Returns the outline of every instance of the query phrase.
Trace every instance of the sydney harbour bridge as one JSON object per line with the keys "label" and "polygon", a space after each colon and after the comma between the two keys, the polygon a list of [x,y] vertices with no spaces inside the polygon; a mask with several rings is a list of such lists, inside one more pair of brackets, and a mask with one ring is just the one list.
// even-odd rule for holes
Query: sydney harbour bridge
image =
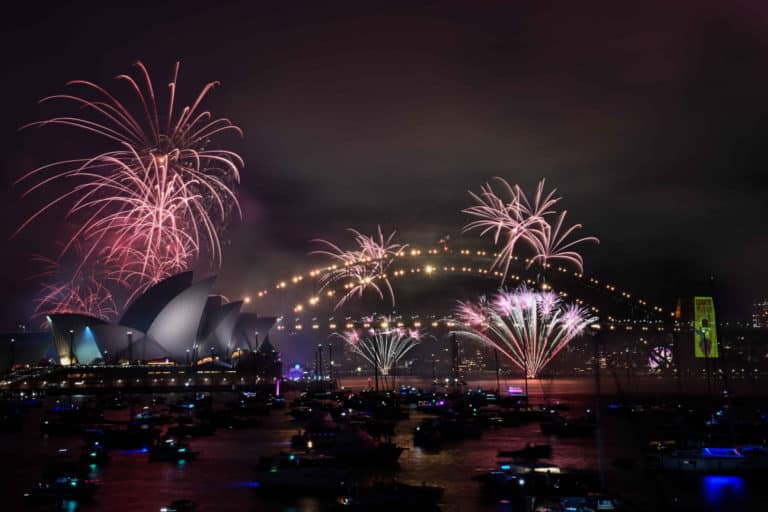
{"label": "sydney harbour bridge", "polygon": [[[668,353],[676,352],[676,339],[684,328],[680,309],[666,309],[600,278],[558,265],[533,266],[528,259],[514,257],[507,276],[492,266],[497,254],[484,248],[456,245],[447,240],[441,240],[431,246],[409,247],[397,253],[381,278],[390,281],[396,299],[393,304],[389,297],[382,298],[372,291],[364,293],[360,299],[347,301],[337,307],[340,298],[356,285],[355,278],[340,279],[336,287],[322,287],[318,279],[327,267],[308,268],[303,272],[278,278],[267,287],[250,292],[244,299],[254,310],[275,315],[277,319],[272,338],[287,360],[317,365],[312,352],[316,344],[334,340],[336,334],[351,330],[367,330],[379,328],[383,325],[405,329],[418,329],[432,334],[441,350],[447,350],[449,336],[458,321],[453,317],[458,302],[492,294],[500,288],[513,288],[523,285],[533,289],[548,289],[558,294],[562,300],[585,307],[597,318],[604,333],[605,357],[613,355],[613,364],[629,365],[629,352],[645,366],[650,355],[661,347]],[[422,373],[428,373],[433,361],[425,361],[435,352],[434,341],[413,352],[423,358]],[[584,347],[586,339],[572,341],[572,347],[588,353],[580,363],[582,371],[591,358],[592,350]],[[661,361],[662,370],[673,370],[671,361]],[[355,358],[347,358],[347,363],[353,363]]]}

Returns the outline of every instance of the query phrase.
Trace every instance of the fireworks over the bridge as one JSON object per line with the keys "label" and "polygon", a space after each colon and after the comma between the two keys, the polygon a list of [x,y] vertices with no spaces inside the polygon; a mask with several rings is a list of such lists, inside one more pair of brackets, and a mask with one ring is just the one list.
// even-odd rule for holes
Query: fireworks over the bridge
{"label": "fireworks over the bridge", "polygon": [[327,249],[314,251],[309,254],[319,254],[331,257],[332,265],[319,271],[319,282],[321,291],[332,285],[343,282],[346,291],[339,300],[334,309],[337,309],[351,298],[356,296],[361,299],[365,291],[371,288],[383,301],[386,291],[394,308],[395,302],[395,294],[387,274],[388,269],[396,256],[406,249],[407,245],[394,242],[395,231],[385,237],[379,225],[375,235],[366,235],[354,229],[348,229],[354,236],[355,248],[351,250],[346,250],[328,240],[320,239],[312,240],[327,247]]}
{"label": "fireworks over the bridge", "polygon": [[350,330],[342,334],[333,335],[343,339],[353,351],[367,361],[383,379],[386,385],[388,377],[392,375],[398,364],[422,339],[422,335],[418,330],[395,327],[389,327],[389,319],[382,319],[381,328],[364,330],[360,332],[356,330]]}
{"label": "fireworks over the bridge", "polygon": [[[56,125],[75,128],[113,145],[107,152],[50,163],[26,173],[16,182],[27,184],[26,196],[38,191],[44,193],[55,185],[66,186],[65,191],[46,203],[20,226],[19,232],[46,213],[63,207],[77,225],[57,259],[61,258],[78,243],[86,248],[78,267],[78,273],[97,257],[110,269],[103,278],[128,284],[133,293],[138,293],[155,282],[192,266],[202,257],[214,268],[221,263],[220,231],[233,210],[240,211],[233,187],[238,183],[243,160],[233,151],[211,148],[212,139],[229,131],[242,136],[240,129],[229,120],[215,117],[200,106],[217,82],[207,83],[191,104],[180,108],[176,104],[178,62],[169,85],[167,105],[162,109],[146,66],[138,62],[138,79],[128,75],[119,75],[115,79],[128,85],[133,97],[130,103],[124,103],[102,86],[89,81],[77,80],[67,83],[78,92],[45,97],[41,102],[60,101],[80,108],[77,114],[60,116],[26,125],[34,127]],[[133,104],[140,105],[136,114],[128,107]]]}
{"label": "fireworks over the bridge", "polygon": [[470,192],[471,197],[478,203],[463,210],[467,214],[477,219],[465,225],[464,231],[480,230],[481,237],[492,232],[495,245],[500,246],[492,266],[502,271],[502,282],[506,279],[512,261],[516,256],[516,250],[521,243],[533,252],[529,260],[529,266],[535,264],[545,268],[552,261],[560,260],[572,264],[583,273],[583,260],[581,255],[574,250],[575,246],[587,242],[598,242],[598,238],[591,236],[571,239],[572,235],[582,227],[579,223],[568,227],[564,225],[567,211],[558,211],[554,208],[562,198],[555,196],[556,188],[549,192],[545,192],[545,179],[540,181],[531,201],[519,185],[510,185],[504,178],[497,178],[507,198],[506,200],[494,190],[490,183],[483,184],[480,193]]}
{"label": "fireworks over the bridge", "polygon": [[566,304],[552,291],[539,292],[523,286],[511,291],[500,291],[490,300],[482,298],[475,302],[460,302],[455,314],[462,325],[455,331],[466,338],[482,342],[496,349],[529,377],[535,378],[541,371],[571,340],[582,333],[585,327],[598,320],[584,308],[573,304]]}

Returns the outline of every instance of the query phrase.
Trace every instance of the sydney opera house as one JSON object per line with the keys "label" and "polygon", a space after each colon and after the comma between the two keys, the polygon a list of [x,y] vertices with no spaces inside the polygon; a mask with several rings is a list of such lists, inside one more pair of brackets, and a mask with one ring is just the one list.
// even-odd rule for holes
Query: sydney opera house
{"label": "sydney opera house", "polygon": [[50,314],[46,317],[49,328],[47,332],[21,334],[13,341],[3,340],[4,347],[0,354],[3,368],[13,364],[34,365],[42,361],[65,365],[73,364],[118,364],[128,362],[182,364],[191,364],[211,361],[224,365],[236,364],[240,354],[257,352],[263,345],[269,346],[268,334],[276,319],[272,317],[259,317],[253,313],[241,312],[242,302],[224,302],[223,297],[210,294],[215,277],[194,282],[193,272],[185,272],[170,277],[151,287],[129,306],[117,323],[110,323],[102,319],[75,313]]}

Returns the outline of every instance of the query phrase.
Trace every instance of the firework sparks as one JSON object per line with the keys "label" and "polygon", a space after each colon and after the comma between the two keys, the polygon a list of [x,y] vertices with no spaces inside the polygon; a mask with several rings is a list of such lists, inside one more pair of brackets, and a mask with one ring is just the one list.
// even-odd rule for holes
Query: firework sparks
{"label": "firework sparks", "polygon": [[577,245],[587,242],[599,243],[599,238],[592,236],[588,236],[569,240],[572,234],[582,228],[582,224],[576,224],[564,229],[563,224],[568,211],[562,211],[553,224],[545,222],[530,230],[531,235],[529,239],[535,249],[535,255],[530,259],[531,264],[538,263],[545,267],[551,260],[561,260],[572,264],[581,272],[583,272],[583,260],[582,255],[571,249]]}
{"label": "firework sparks", "polygon": [[[342,334],[334,334],[333,336],[339,337],[344,340],[351,350],[369,363],[383,377],[385,384],[400,360],[410,352],[425,336],[416,329],[388,328],[376,329],[371,332],[365,331],[363,336],[356,330],[350,330]],[[384,319],[381,324],[388,325],[388,320]]]}
{"label": "firework sparks", "polygon": [[82,314],[105,320],[115,318],[118,313],[116,304],[110,290],[105,286],[103,277],[96,274],[86,274],[80,272],[67,276],[62,266],[58,262],[45,258],[39,258],[47,268],[39,277],[47,281],[42,287],[41,294],[37,301],[33,316],[37,317],[57,313],[69,313]]}
{"label": "firework sparks", "polygon": [[496,349],[530,377],[535,378],[548,363],[575,337],[581,334],[586,326],[598,320],[596,316],[591,316],[585,308],[569,304],[565,306],[553,292],[535,292],[524,286],[512,291],[501,291],[490,301],[482,299],[476,303],[460,302],[455,313],[462,325],[457,333],[486,344]]}
{"label": "firework sparks", "polygon": [[650,371],[660,371],[669,369],[673,363],[673,353],[671,349],[665,346],[657,346],[652,349],[649,355],[648,363]]}
{"label": "firework sparks", "polygon": [[201,205],[199,191],[179,175],[169,171],[168,166],[154,158],[139,176],[136,169],[117,161],[113,162],[117,168],[111,177],[94,176],[93,181],[81,185],[82,197],[73,208],[74,211],[100,210],[105,203],[109,206],[107,213],[87,219],[81,229],[87,240],[110,241],[105,255],[115,277],[144,285],[137,287],[134,294],[172,274],[185,270],[193,257],[199,254],[201,244],[200,231],[215,234],[215,222]]}
{"label": "firework sparks", "polygon": [[186,269],[205,252],[213,266],[221,263],[221,244],[217,234],[233,210],[240,211],[233,187],[238,182],[243,160],[234,152],[209,147],[212,139],[229,131],[241,135],[241,130],[227,119],[214,117],[200,106],[217,81],[206,84],[191,105],[177,108],[176,97],[179,63],[175,66],[172,80],[169,84],[168,103],[165,109],[160,108],[153,83],[145,66],[138,61],[138,79],[128,75],[118,75],[116,79],[127,84],[140,108],[137,115],[106,89],[93,82],[78,80],[66,84],[79,89],[77,93],[56,95],[45,98],[40,102],[61,101],[81,107],[82,115],[56,117],[26,125],[34,127],[57,125],[78,129],[105,139],[117,147],[98,155],[54,162],[28,172],[16,182],[28,185],[24,196],[46,189],[55,183],[67,181],[68,191],[47,203],[21,225],[17,233],[54,207],[66,206],[69,216],[83,219],[63,250],[62,255],[77,242],[85,242],[89,247],[81,267],[108,245],[108,257],[117,276],[140,290],[175,272]]}
{"label": "firework sparks", "polygon": [[485,296],[481,296],[477,303],[459,301],[459,304],[456,311],[458,316],[465,324],[474,328],[483,330],[486,329],[490,320],[486,312],[488,306],[487,301]]}
{"label": "firework sparks", "polygon": [[[506,200],[494,190],[490,183],[483,184],[479,194],[470,191],[471,197],[478,203],[463,210],[467,214],[477,219],[465,225],[464,232],[479,230],[481,237],[493,232],[494,245],[501,245],[491,268],[502,270],[502,282],[506,279],[517,248],[521,243],[533,251],[534,255],[529,261],[529,266],[537,262],[545,268],[550,260],[561,260],[573,263],[582,273],[584,264],[581,255],[573,250],[574,246],[590,241],[598,241],[597,237],[585,237],[574,240],[568,240],[574,232],[582,227],[578,224],[565,229],[563,225],[567,212],[557,212],[554,208],[561,199],[555,196],[556,190],[545,192],[545,180],[541,180],[531,200],[518,185],[511,186],[505,179],[497,178],[507,198]],[[553,225],[550,221],[553,215],[557,217]]]}
{"label": "firework sparks", "polygon": [[367,289],[373,289],[382,301],[386,291],[394,308],[395,302],[395,294],[386,272],[396,256],[406,249],[407,245],[394,242],[395,231],[385,238],[379,225],[377,234],[369,236],[354,229],[347,230],[353,234],[356,246],[355,250],[344,250],[332,242],[322,239],[316,239],[312,241],[324,245],[329,249],[323,250],[317,250],[310,253],[328,256],[333,260],[334,264],[321,270],[319,278],[319,282],[321,291],[332,285],[343,282],[347,291],[339,300],[334,309],[338,308],[354,296],[361,298]]}

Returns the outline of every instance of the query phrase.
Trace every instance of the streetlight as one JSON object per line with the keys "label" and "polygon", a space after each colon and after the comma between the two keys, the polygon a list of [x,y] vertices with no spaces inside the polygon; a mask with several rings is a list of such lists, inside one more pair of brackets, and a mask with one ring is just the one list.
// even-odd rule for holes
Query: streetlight
{"label": "streetlight", "polygon": [[128,331],[126,332],[128,347],[128,363],[130,366],[133,360],[132,335],[133,335],[132,331]]}
{"label": "streetlight", "polygon": [[323,365],[323,361],[322,344],[317,344],[318,350],[318,376],[321,381],[324,379]]}
{"label": "streetlight", "polygon": [[11,338],[10,343],[10,371],[12,371],[14,367],[15,363],[15,338]]}
{"label": "streetlight", "polygon": [[69,332],[70,336],[69,351],[69,364],[72,365],[74,364],[74,353],[73,349],[74,341],[74,330],[70,328]]}

